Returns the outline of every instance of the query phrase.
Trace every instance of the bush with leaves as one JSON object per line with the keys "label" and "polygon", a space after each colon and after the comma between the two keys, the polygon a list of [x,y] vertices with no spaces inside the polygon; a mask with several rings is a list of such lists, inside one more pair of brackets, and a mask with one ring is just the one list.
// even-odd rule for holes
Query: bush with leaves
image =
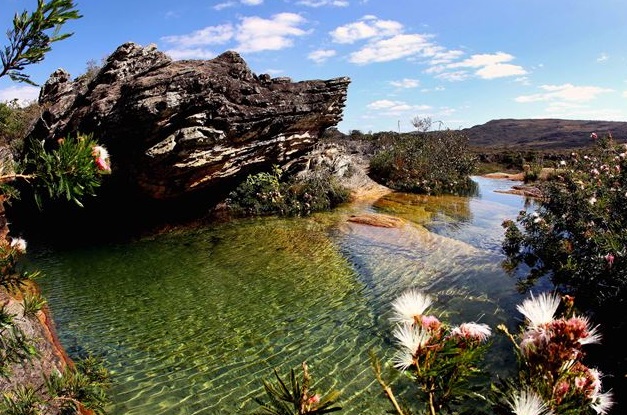
{"label": "bush with leaves", "polygon": [[431,297],[417,290],[408,290],[391,303],[394,310],[393,320],[397,325],[392,334],[397,342],[398,349],[392,361],[393,367],[416,385],[417,393],[403,396],[416,396],[417,400],[411,398],[401,401],[393,392],[393,382],[397,382],[397,373],[391,372],[384,377],[383,365],[371,350],[371,358],[375,376],[398,415],[421,413],[428,415],[456,414],[525,415],[606,415],[614,405],[613,392],[603,392],[601,371],[586,365],[584,346],[600,342],[600,328],[591,324],[589,318],[575,312],[574,298],[565,295],[563,304],[557,295],[552,293],[533,294],[516,307],[526,319],[518,335],[511,335],[504,324],[497,327],[512,341],[518,364],[518,372],[510,378],[500,379],[496,377],[491,380],[481,364],[491,344],[492,329],[485,324],[467,323],[452,327],[431,314],[426,314],[433,302]]}
{"label": "bush with leaves", "polygon": [[263,382],[265,391],[268,398],[267,402],[260,398],[254,400],[260,405],[260,409],[253,412],[254,415],[319,415],[339,411],[343,408],[334,405],[340,393],[339,391],[332,391],[322,396],[312,391],[311,379],[306,362],[302,362],[302,381],[298,380],[294,369],[291,369],[289,377],[289,383],[287,383],[281,378],[276,370],[274,372],[276,380],[276,385],[268,381]]}
{"label": "bush with leaves", "polygon": [[[438,414],[455,414],[459,410],[469,406],[469,401],[476,399],[482,382],[487,383],[486,373],[481,370],[479,366],[490,345],[491,329],[486,324],[468,323],[452,326],[443,322],[433,314],[425,314],[433,303],[432,297],[416,290],[408,290],[393,302],[394,315],[391,320],[397,323],[393,333],[399,348],[394,358],[394,367],[402,372],[411,382],[415,383],[418,391],[418,407],[422,412],[433,415]],[[408,402],[400,402],[394,394],[389,381],[385,379],[378,358],[371,352],[371,358],[376,378],[399,415],[412,414],[411,406],[416,407]]]}
{"label": "bush with leaves", "polygon": [[235,190],[230,193],[226,202],[229,209],[239,215],[282,215],[291,216],[308,215],[316,211],[328,210],[348,200],[350,192],[340,184],[338,179],[330,172],[323,169],[317,170],[301,179],[285,174],[282,169],[274,165],[271,172],[263,172],[248,176]]}
{"label": "bush with leaves", "polygon": [[555,294],[542,293],[534,297],[533,294],[516,308],[524,315],[524,322],[518,335],[512,335],[503,324],[497,327],[509,337],[514,345],[519,367],[517,378],[505,380],[495,386],[493,397],[497,397],[494,408],[496,414],[510,414],[512,409],[516,415],[525,409],[533,414],[557,414],[588,415],[607,414],[614,404],[613,393],[602,390],[602,374],[598,369],[587,366],[584,361],[586,356],[585,346],[597,343],[601,340],[599,326],[593,326],[588,318],[575,312],[573,297],[564,296],[562,300]]}
{"label": "bush with leaves", "polygon": [[393,189],[408,192],[430,194],[467,194],[472,187],[470,176],[474,169],[476,158],[468,148],[468,137],[460,131],[447,129],[435,131],[423,131],[407,134],[390,134],[387,141],[391,141],[375,153],[370,162],[370,174],[376,180]]}
{"label": "bush with leaves", "polygon": [[506,220],[503,225],[506,230],[503,246],[509,257],[505,265],[512,271],[527,270],[521,282],[528,287],[541,277],[548,276],[552,282],[562,293],[576,296],[582,307],[598,310],[602,308],[614,309],[625,305],[627,284],[627,150],[627,145],[617,145],[609,137],[597,138],[596,148],[588,154],[572,153],[570,158],[559,162],[559,173],[551,180],[539,184],[543,196],[534,212],[521,211],[516,221]]}

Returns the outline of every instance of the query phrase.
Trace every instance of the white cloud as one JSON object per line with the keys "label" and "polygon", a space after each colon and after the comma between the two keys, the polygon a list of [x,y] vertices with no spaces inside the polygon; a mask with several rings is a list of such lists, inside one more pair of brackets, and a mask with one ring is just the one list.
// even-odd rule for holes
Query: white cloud
{"label": "white cloud", "polygon": [[229,1],[217,4],[218,5],[213,6],[213,9],[219,11],[227,8],[234,7],[241,3],[241,4],[249,6],[255,6],[263,4],[263,0],[240,0],[239,2],[235,1]]}
{"label": "white cloud", "polygon": [[450,64],[449,67],[453,68],[462,67],[483,67],[487,66],[511,61],[514,57],[512,55],[502,52],[498,52],[494,54],[477,54],[470,57],[460,62]]}
{"label": "white cloud", "polygon": [[608,60],[609,58],[609,56],[605,53],[601,53],[599,57],[597,58],[597,62],[604,62]]}
{"label": "white cloud", "polygon": [[[160,39],[164,42],[173,45],[166,53],[174,59],[206,59],[216,55],[201,46],[214,45],[222,45],[232,41],[239,42],[232,49],[241,52],[257,52],[265,50],[277,50],[292,46],[294,37],[303,36],[310,32],[303,30],[298,27],[307,21],[298,14],[290,13],[279,13],[268,19],[257,17],[243,17],[237,26],[226,24],[215,26],[209,26],[184,35],[165,36]],[[249,0],[250,4],[259,0]]]}
{"label": "white cloud", "polygon": [[397,35],[390,38],[377,41],[371,43],[359,50],[350,54],[349,61],[358,64],[366,64],[374,62],[385,62],[412,56],[426,54],[430,45],[428,41],[430,36],[426,35],[412,34],[407,35]]}
{"label": "white cloud", "polygon": [[228,8],[236,6],[238,4],[234,1],[230,1],[226,2],[220,3],[214,6],[213,5],[213,9],[219,11]]}
{"label": "white cloud", "polygon": [[217,55],[213,52],[205,49],[199,48],[181,48],[179,49],[173,49],[165,50],[164,53],[174,60],[195,59],[212,59]]}
{"label": "white cloud", "polygon": [[442,72],[435,76],[436,79],[440,79],[452,82],[464,81],[470,77],[470,74],[466,71],[454,71],[450,72]]}
{"label": "white cloud", "polygon": [[275,15],[270,19],[265,19],[258,17],[247,17],[243,18],[238,28],[235,37],[239,43],[235,49],[241,52],[257,52],[265,50],[279,50],[293,45],[293,37],[303,36],[310,33],[297,27],[307,21],[298,14],[292,13],[281,13]]}
{"label": "white cloud", "polygon": [[7,102],[16,99],[18,100],[18,104],[22,106],[38,100],[40,89],[41,88],[32,86],[11,86],[11,87],[0,89],[0,102]]}
{"label": "white cloud", "polygon": [[390,85],[401,88],[414,88],[419,86],[420,85],[420,81],[416,79],[413,79],[405,78],[399,81],[390,81]]}
{"label": "white cloud", "polygon": [[[485,79],[492,79],[504,77],[524,75],[528,73],[523,67],[507,63],[515,58],[511,55],[503,52],[498,52],[494,54],[477,54],[458,62],[449,63],[445,65],[441,65],[431,68],[432,71],[440,73],[437,77],[441,79],[446,79],[452,81],[457,81],[467,79],[470,75],[464,68],[477,68],[474,74],[480,78]],[[453,72],[445,72],[449,69],[457,69],[463,68]],[[451,57],[460,56],[459,51],[455,54],[450,54]]]}
{"label": "white cloud", "polygon": [[513,76],[519,75],[523,75],[527,73],[521,66],[509,64],[499,63],[494,64],[490,64],[484,67],[477,70],[475,74],[484,79],[490,79]]}
{"label": "white cloud", "polygon": [[427,105],[412,105],[402,101],[379,100],[367,104],[367,108],[371,110],[379,111],[386,115],[401,115],[405,113],[413,112],[418,111],[427,111],[431,109],[431,107]]}
{"label": "white cloud", "polygon": [[307,56],[308,58],[316,63],[322,63],[326,61],[327,59],[336,55],[336,51],[334,50],[317,50],[312,52]]}
{"label": "white cloud", "polygon": [[315,8],[324,6],[345,7],[349,7],[349,1],[333,0],[300,0],[296,4]]}
{"label": "white cloud", "polygon": [[626,98],[627,98],[627,90],[623,91],[622,96]]}
{"label": "white cloud", "polygon": [[398,22],[390,20],[380,20],[373,16],[366,16],[359,21],[341,26],[330,32],[333,42],[345,44],[351,44],[357,41],[372,38],[377,38],[393,36],[401,33],[403,26]]}
{"label": "white cloud", "polygon": [[431,52],[431,58],[428,62],[432,65],[440,65],[449,63],[459,58],[464,55],[464,52],[459,50],[446,50],[442,47],[434,46]]}
{"label": "white cloud", "polygon": [[177,45],[177,49],[181,48],[182,49],[196,46],[200,46],[214,44],[224,44],[233,38],[234,34],[234,30],[233,26],[229,24],[212,26],[195,31],[190,34],[177,36],[170,36],[162,37],[161,40],[167,43]]}
{"label": "white cloud", "polygon": [[613,92],[612,89],[590,86],[575,86],[571,84],[564,84],[562,85],[543,85],[539,87],[546,92],[541,93],[516,97],[515,101],[521,103],[548,101],[583,102],[591,101],[595,99],[600,95],[604,93]]}

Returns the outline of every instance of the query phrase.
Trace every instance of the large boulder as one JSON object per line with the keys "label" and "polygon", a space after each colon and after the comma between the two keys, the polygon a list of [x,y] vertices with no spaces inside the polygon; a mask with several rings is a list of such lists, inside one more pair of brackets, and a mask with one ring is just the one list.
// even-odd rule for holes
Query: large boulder
{"label": "large boulder", "polygon": [[211,60],[194,60],[174,61],[153,46],[142,47],[132,42],[120,46],[91,77],[87,74],[74,80],[63,70],[55,71],[41,89],[39,101],[44,110],[41,118],[30,133],[33,137],[53,143],[60,138],[81,134],[90,134],[108,149],[112,158],[114,182],[118,186],[126,186],[153,200],[170,200],[201,191],[223,194],[246,175],[267,169],[273,164],[282,165],[310,151],[327,128],[335,126],[341,119],[350,79],[343,77],[327,80],[312,80],[293,82],[288,78],[273,78],[267,74],[257,75],[251,72],[245,61],[236,52],[228,51]]}

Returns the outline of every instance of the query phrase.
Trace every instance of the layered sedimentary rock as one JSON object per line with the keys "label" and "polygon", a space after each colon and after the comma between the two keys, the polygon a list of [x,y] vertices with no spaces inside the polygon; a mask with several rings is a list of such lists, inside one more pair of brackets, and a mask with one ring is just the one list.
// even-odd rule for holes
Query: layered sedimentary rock
{"label": "layered sedimentary rock", "polygon": [[343,77],[327,80],[312,80],[293,82],[288,78],[274,78],[265,74],[257,75],[251,72],[245,61],[235,52],[226,52],[211,60],[194,60],[174,61],[153,46],[142,47],[132,42],[120,46],[99,70],[72,80],[67,72],[58,69],[43,86],[39,100],[44,109],[43,115],[32,131],[32,136],[51,142],[79,133],[90,134],[108,148],[112,159],[114,176],[151,199],[173,199],[199,190],[226,189],[246,175],[266,169],[274,164],[282,165],[310,151],[326,129],[337,124],[341,119],[350,79]]}

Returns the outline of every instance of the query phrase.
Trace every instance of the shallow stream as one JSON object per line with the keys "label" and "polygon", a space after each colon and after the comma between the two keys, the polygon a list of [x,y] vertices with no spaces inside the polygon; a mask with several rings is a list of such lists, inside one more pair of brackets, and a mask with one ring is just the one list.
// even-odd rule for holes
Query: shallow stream
{"label": "shallow stream", "polygon": [[[112,244],[65,250],[29,246],[29,265],[45,274],[39,282],[51,308],[61,342],[73,358],[90,354],[103,357],[113,376],[111,415],[244,414],[259,407],[254,398],[264,396],[262,380],[273,380],[273,368],[283,376],[306,360],[318,391],[341,389],[342,414],[382,414],[391,408],[374,377],[367,352],[372,349],[386,363],[394,351],[389,319],[390,303],[407,288],[419,288],[434,296],[450,322],[478,321],[494,327],[502,322],[513,328],[520,318],[514,307],[521,301],[513,279],[501,269],[502,220],[513,219],[525,205],[524,197],[494,192],[512,187],[513,181],[474,177],[480,194],[469,197],[430,197],[393,193],[372,204],[356,204],[306,218],[259,218],[234,221],[200,229],[172,233],[125,244]],[[510,346],[498,338],[487,362],[493,372],[507,373],[514,365]],[[402,227],[384,228],[349,222],[348,217],[365,213],[378,213],[402,218]]]}

